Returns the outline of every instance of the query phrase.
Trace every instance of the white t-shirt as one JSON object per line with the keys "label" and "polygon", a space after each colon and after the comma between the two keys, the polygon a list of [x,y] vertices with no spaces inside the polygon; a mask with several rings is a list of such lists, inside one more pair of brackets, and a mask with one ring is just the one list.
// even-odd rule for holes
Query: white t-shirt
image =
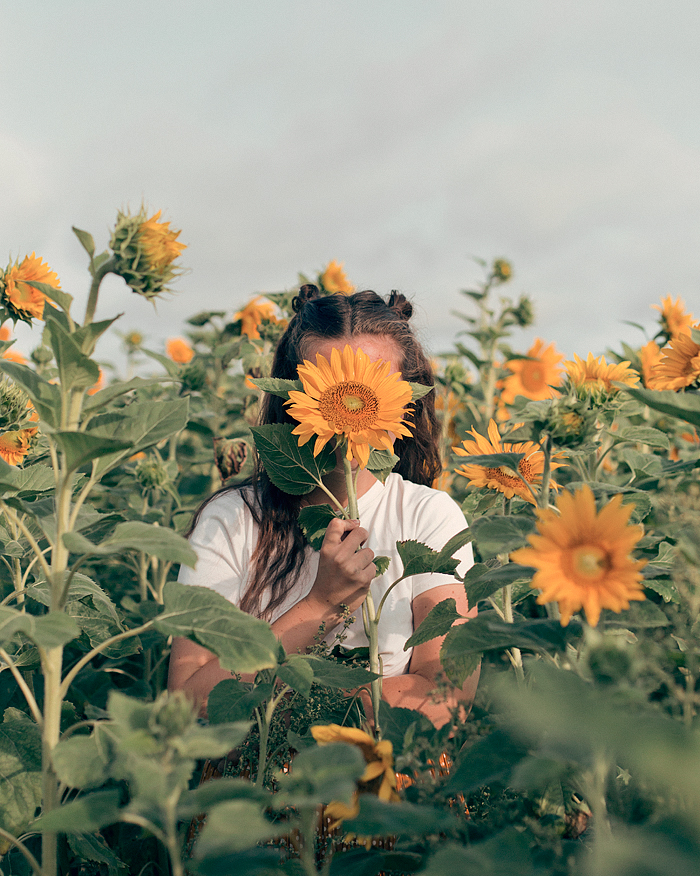
{"label": "white t-shirt", "polygon": [[[369,534],[366,544],[377,555],[390,557],[389,570],[372,581],[371,590],[376,607],[393,581],[400,577],[403,569],[396,547],[396,541],[414,539],[438,551],[454,535],[466,527],[466,521],[458,505],[445,493],[404,480],[399,474],[391,473],[384,484],[378,481],[358,500],[359,520]],[[181,567],[179,578],[182,583],[210,587],[238,606],[247,586],[252,556],[257,540],[258,528],[239,491],[230,491],[215,498],[205,506],[190,541],[198,556],[196,568]],[[454,581],[453,576],[441,574],[421,574],[402,580],[391,592],[383,608],[379,626],[379,645],[385,676],[396,676],[407,672],[412,649],[404,651],[404,644],[413,632],[412,602],[415,597],[431,589]],[[275,621],[309,593],[318,571],[319,553],[307,547],[304,563],[297,579],[281,605],[272,613],[271,622]],[[350,627],[343,647],[350,648],[368,646],[359,607],[354,622]],[[467,544],[454,555],[461,561],[457,571],[463,576],[473,563],[471,545]],[[326,640],[332,642],[337,628],[327,633]]]}

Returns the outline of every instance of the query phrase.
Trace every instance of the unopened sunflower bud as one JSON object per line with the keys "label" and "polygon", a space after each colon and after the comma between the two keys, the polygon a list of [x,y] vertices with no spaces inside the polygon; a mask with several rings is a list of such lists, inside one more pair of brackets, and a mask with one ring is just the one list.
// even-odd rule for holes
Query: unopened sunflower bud
{"label": "unopened sunflower bud", "polygon": [[526,296],[521,296],[516,306],[511,311],[518,326],[524,328],[530,326],[534,320],[534,309],[531,300]]}
{"label": "unopened sunflower bud", "polygon": [[497,259],[493,261],[492,274],[493,278],[501,282],[507,282],[512,276],[513,272],[511,264],[506,259]]}
{"label": "unopened sunflower bud", "polygon": [[193,706],[186,696],[182,691],[176,691],[172,693],[163,692],[158,698],[154,704],[153,710],[149,719],[149,729],[154,736],[169,738],[183,735],[193,724],[195,720]]}
{"label": "unopened sunflower bud", "polygon": [[206,370],[201,361],[195,360],[192,364],[184,366],[180,374],[182,385],[181,393],[194,392],[201,391],[205,385],[206,381]]}
{"label": "unopened sunflower bud", "polygon": [[44,346],[40,346],[31,351],[30,357],[35,364],[40,366],[45,365],[52,361],[53,357],[53,351],[48,347]]}
{"label": "unopened sunflower bud", "polygon": [[215,462],[223,483],[231,476],[239,474],[248,458],[248,444],[244,439],[236,438],[232,439],[220,438],[214,438],[214,446]]}
{"label": "unopened sunflower bud", "polygon": [[0,431],[9,430],[21,425],[26,418],[27,410],[29,403],[29,398],[24,392],[4,376],[0,381]]}
{"label": "unopened sunflower bud", "polygon": [[121,276],[133,291],[151,300],[167,290],[167,285],[178,275],[171,265],[186,246],[176,240],[180,232],[170,230],[170,222],[160,222],[160,211],[147,220],[146,212],[143,208],[136,216],[119,212],[116,225],[110,241],[110,247],[114,253],[114,257],[112,271]]}
{"label": "unopened sunflower bud", "polygon": [[169,477],[166,467],[159,460],[152,458],[146,458],[138,464],[135,471],[135,475],[141,486],[145,489],[156,489],[161,488],[168,483]]}

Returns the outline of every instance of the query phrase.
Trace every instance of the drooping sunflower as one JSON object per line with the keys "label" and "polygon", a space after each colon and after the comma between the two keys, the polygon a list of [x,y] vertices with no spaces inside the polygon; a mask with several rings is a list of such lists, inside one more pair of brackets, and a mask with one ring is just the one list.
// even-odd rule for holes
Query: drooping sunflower
{"label": "drooping sunflower", "polygon": [[166,343],[166,353],[171,360],[178,364],[186,364],[190,362],[194,355],[194,351],[190,345],[182,338],[171,338]]}
{"label": "drooping sunflower", "polygon": [[639,354],[640,358],[643,382],[645,387],[651,389],[656,389],[656,379],[654,371],[655,367],[662,359],[662,353],[655,341],[651,340],[641,347]]}
{"label": "drooping sunflower", "polygon": [[372,794],[387,802],[398,802],[400,798],[397,792],[397,781],[393,763],[393,747],[391,741],[384,739],[377,742],[366,732],[357,728],[345,727],[334,724],[311,727],[311,732],[316,742],[320,745],[343,742],[357,746],[362,753],[367,765],[363,774],[358,781],[358,789],[353,796],[353,803],[349,805],[336,801],[329,804],[325,809],[325,814],[335,822],[330,828],[338,826],[343,820],[355,817],[359,814],[359,794],[365,793]]}
{"label": "drooping sunflower", "polygon": [[629,367],[630,361],[607,364],[603,355],[596,359],[590,351],[585,362],[574,353],[574,361],[566,361],[564,365],[570,383],[578,389],[590,392],[594,394],[613,393],[618,390],[612,385],[613,381],[620,382],[628,386],[636,386],[639,382],[639,375],[635,370]]}
{"label": "drooping sunflower", "polygon": [[258,296],[253,299],[241,310],[234,314],[233,319],[235,321],[239,320],[242,322],[241,331],[241,335],[246,335],[251,339],[259,339],[261,336],[258,328],[264,319],[274,323],[278,322],[274,303],[262,296]]}
{"label": "drooping sunflower", "polygon": [[[682,332],[669,342],[669,345],[662,350],[660,360],[652,370],[653,389],[662,390],[680,390],[700,384],[700,345],[694,341],[689,333]],[[692,328],[700,331],[700,323]]]}
{"label": "drooping sunflower", "polygon": [[15,466],[20,464],[32,447],[33,440],[39,430],[36,426],[14,431],[7,431],[0,435],[0,455],[7,463]]}
{"label": "drooping sunflower", "polygon": [[596,627],[603,607],[618,612],[628,608],[630,601],[644,599],[641,570],[646,561],[634,561],[629,555],[643,534],[643,526],[628,524],[634,505],[622,505],[622,495],[618,494],[597,513],[592,490],[585,484],[579,491],[562,493],[557,500],[557,509],[536,509],[538,534],[529,535],[530,546],[514,551],[510,556],[514,562],[535,567],[538,571],[533,578],[533,586],[541,591],[537,603],[558,602],[563,626],[567,625],[574,613],[583,607],[589,624]]}
{"label": "drooping sunflower", "polygon": [[527,353],[528,359],[506,361],[505,366],[512,372],[503,382],[500,400],[506,404],[512,404],[517,395],[536,400],[554,398],[555,392],[553,388],[559,385],[563,369],[560,364],[564,356],[556,351],[554,344],[545,347],[542,339],[537,338]]}
{"label": "drooping sunflower", "polygon": [[391,372],[391,363],[380,360],[373,362],[359,347],[355,353],[347,344],[342,353],[335,347],[331,352],[330,364],[322,354],[316,354],[317,365],[307,360],[297,369],[305,391],[289,391],[289,414],[300,423],[292,432],[299,437],[299,444],[303,445],[315,436],[314,456],[335,436],[342,436],[347,442],[346,458],[357,460],[363,469],[367,465],[371,448],[392,450],[392,441],[388,433],[403,437],[412,435],[405,420],[412,395],[411,387],[398,372]]}
{"label": "drooping sunflower", "polygon": [[343,264],[332,260],[325,269],[319,276],[319,281],[324,290],[330,293],[337,293],[352,294],[354,291],[354,287],[349,281],[346,276],[343,268]]}
{"label": "drooping sunflower", "polygon": [[661,300],[661,306],[657,305],[650,305],[655,309],[660,311],[660,320],[662,331],[670,338],[676,337],[680,333],[689,329],[693,320],[692,314],[685,311],[685,303],[679,296],[674,302],[670,294]]}
{"label": "drooping sunflower", "polygon": [[150,300],[161,294],[178,273],[173,263],[187,246],[176,239],[181,232],[170,229],[170,222],[160,222],[161,210],[149,218],[143,207],[136,215],[118,212],[117,222],[110,241],[110,246],[114,253],[111,270],[123,278],[133,291]]}
{"label": "drooping sunflower", "polygon": [[[488,428],[488,438],[481,435],[473,427],[470,432],[474,440],[466,440],[452,450],[460,456],[489,455],[499,453],[522,453],[526,456],[518,463],[518,469],[523,479],[535,490],[541,483],[544,466],[544,454],[534,442],[511,443],[502,441],[495,421],[491,418]],[[466,478],[476,487],[493,489],[504,494],[507,499],[516,495],[532,504],[536,504],[536,500],[524,482],[514,474],[500,466],[488,467],[467,462],[454,472]],[[565,464],[559,461],[565,454],[558,451],[551,458],[551,469],[553,470]],[[551,479],[550,486],[556,490],[559,486]]]}
{"label": "drooping sunflower", "polygon": [[44,283],[55,288],[60,288],[60,282],[57,275],[51,268],[32,252],[31,256],[26,256],[22,262],[10,265],[4,273],[0,272],[0,290],[2,301],[14,318],[31,324],[33,318],[41,319],[47,298],[42,292],[27,283],[30,281]]}

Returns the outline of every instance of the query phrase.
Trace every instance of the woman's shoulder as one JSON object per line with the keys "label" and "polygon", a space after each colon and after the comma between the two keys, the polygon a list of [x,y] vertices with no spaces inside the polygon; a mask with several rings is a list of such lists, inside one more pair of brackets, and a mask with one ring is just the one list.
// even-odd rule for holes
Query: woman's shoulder
{"label": "woman's shoulder", "polygon": [[253,515],[250,509],[254,501],[252,487],[236,487],[220,491],[205,501],[198,511],[194,523],[193,531],[212,523],[223,525],[227,528],[248,520],[253,521]]}
{"label": "woman's shoulder", "polygon": [[387,498],[400,501],[402,504],[424,508],[438,509],[439,508],[460,510],[454,499],[445,492],[426,485],[418,484],[405,479],[397,473],[392,473],[386,478],[385,487]]}

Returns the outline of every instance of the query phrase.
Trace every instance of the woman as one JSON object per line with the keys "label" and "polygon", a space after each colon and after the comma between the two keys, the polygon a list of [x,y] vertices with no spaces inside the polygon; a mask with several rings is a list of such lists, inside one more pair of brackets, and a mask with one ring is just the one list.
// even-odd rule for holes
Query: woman
{"label": "woman", "polygon": [[[247,612],[268,620],[287,653],[306,652],[322,624],[330,642],[342,621],[344,605],[359,618],[350,628],[344,647],[367,646],[359,611],[370,585],[376,603],[402,570],[394,542],[413,538],[437,550],[465,526],[464,516],[452,498],[429,487],[441,470],[433,392],[414,403],[410,438],[397,439],[393,448],[400,461],[384,485],[364,468],[356,480],[360,522],[336,519],[329,526],[319,553],[306,546],[297,519],[301,505],[328,503],[328,497],[320,488],[303,498],[278,491],[261,468],[252,487],[224,489],[205,504],[196,516],[191,541],[199,557],[195,571],[182,567],[180,581],[213,588]],[[296,380],[298,367],[305,359],[315,363],[317,353],[329,360],[332,349],[361,348],[372,361],[387,360],[405,381],[433,385],[432,368],[408,324],[413,308],[402,294],[392,293],[387,302],[373,292],[321,297],[316,286],[305,285],[293,303],[295,314],[277,346],[271,376]],[[467,711],[475,693],[478,672],[440,701],[432,697],[440,671],[440,638],[404,651],[404,643],[436,604],[453,597],[461,614],[470,614],[463,585],[446,575],[418,575],[401,582],[387,598],[378,632],[384,672],[383,697],[391,705],[420,710],[439,727],[449,720],[451,708],[460,703]],[[186,639],[175,639],[171,653],[169,687],[186,691],[199,703],[204,715],[208,694],[217,683],[231,675],[208,650]],[[263,423],[293,422],[282,398],[267,395],[260,415]],[[347,501],[342,460],[323,482],[342,503]],[[375,579],[374,555],[390,556],[389,571]],[[469,545],[459,552],[461,575],[472,563]]]}

